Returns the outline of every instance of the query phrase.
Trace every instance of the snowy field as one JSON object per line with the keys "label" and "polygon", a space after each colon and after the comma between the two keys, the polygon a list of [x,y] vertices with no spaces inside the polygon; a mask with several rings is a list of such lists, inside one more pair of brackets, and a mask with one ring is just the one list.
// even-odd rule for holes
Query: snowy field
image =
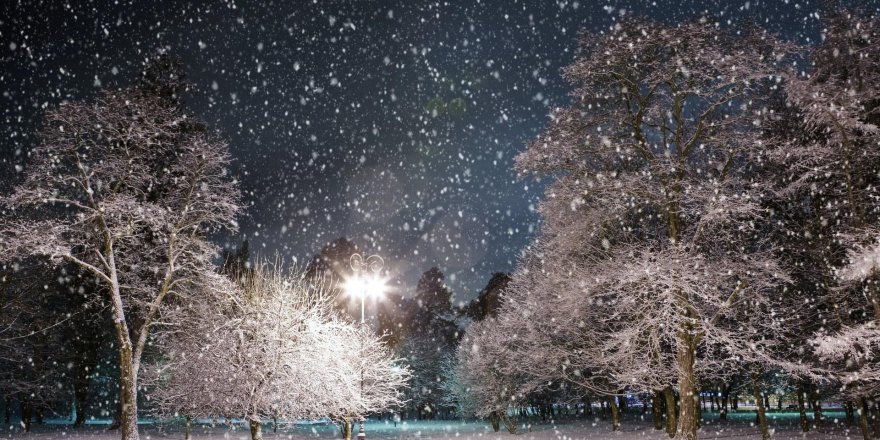
{"label": "snowy field", "polygon": [[[464,439],[507,440],[514,438],[522,440],[575,440],[579,439],[658,440],[668,439],[664,432],[653,430],[649,422],[633,418],[626,418],[620,432],[611,432],[608,421],[568,420],[555,423],[522,424],[517,434],[512,435],[503,430],[498,433],[492,432],[488,424],[479,422],[431,421],[404,422],[395,426],[390,422],[372,421],[366,425],[367,438],[384,439],[413,439],[460,440]],[[861,435],[856,427],[849,428],[835,423],[834,413],[828,416],[826,428],[811,431],[805,435],[799,431],[797,414],[789,413],[769,414],[775,440],[809,439],[814,440],[847,439],[860,439]],[[79,429],[73,429],[65,425],[34,426],[34,432],[24,434],[18,426],[5,426],[1,438],[28,439],[63,439],[114,440],[118,438],[116,433],[106,431],[106,426],[94,425]],[[699,439],[760,439],[757,429],[751,425],[755,415],[747,413],[732,414],[731,420],[724,424],[711,420],[704,422]],[[264,432],[265,439],[338,439],[339,431],[335,426],[326,424],[281,426],[276,434],[270,428]],[[233,429],[223,426],[196,425],[193,429],[193,440],[250,440],[250,435],[246,427],[240,426]],[[183,427],[178,424],[142,425],[141,430],[141,439],[183,439]]]}

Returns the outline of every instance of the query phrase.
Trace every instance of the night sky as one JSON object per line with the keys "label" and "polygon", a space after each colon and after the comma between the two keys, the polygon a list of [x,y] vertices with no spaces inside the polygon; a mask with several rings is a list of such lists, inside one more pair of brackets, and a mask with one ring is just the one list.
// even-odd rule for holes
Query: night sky
{"label": "night sky", "polygon": [[[511,160],[544,125],[552,107],[566,104],[568,88],[559,71],[575,58],[577,32],[607,30],[621,15],[643,15],[673,23],[710,14],[730,26],[750,19],[791,40],[806,44],[819,38],[822,1],[617,2],[563,1],[335,2],[290,0],[273,2],[5,1],[0,8],[0,83],[2,91],[0,186],[8,187],[20,173],[45,108],[64,100],[92,99],[100,88],[125,87],[140,75],[143,60],[161,48],[181,58],[195,89],[186,99],[188,109],[228,139],[249,208],[241,220],[240,237],[229,237],[232,245],[246,236],[253,251],[266,255],[280,253],[306,263],[325,243],[345,235],[367,250],[381,254],[403,294],[411,291],[420,273],[434,265],[442,269],[458,300],[472,299],[494,271],[512,271],[518,255],[539,225],[534,210],[543,189],[539,181],[516,178]],[[877,9],[877,2],[860,2],[866,8]]]}

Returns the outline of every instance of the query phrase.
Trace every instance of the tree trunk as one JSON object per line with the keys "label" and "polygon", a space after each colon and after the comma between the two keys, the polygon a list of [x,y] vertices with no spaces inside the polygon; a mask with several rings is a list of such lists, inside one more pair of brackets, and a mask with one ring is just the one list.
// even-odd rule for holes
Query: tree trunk
{"label": "tree trunk", "polygon": [[626,414],[628,411],[628,403],[625,391],[621,390],[619,395],[619,399],[617,400],[618,408],[619,412],[622,414]]}
{"label": "tree trunk", "polygon": [[823,420],[821,404],[819,400],[819,394],[817,390],[813,386],[813,390],[810,394],[810,401],[813,411],[814,417],[813,426],[818,429],[821,425]]}
{"label": "tree trunk", "polygon": [[719,421],[727,421],[728,410],[729,406],[730,394],[730,389],[727,383],[722,384],[721,395],[719,406]]}
{"label": "tree trunk", "polygon": [[[490,422],[494,432],[498,432],[500,429],[500,421],[498,416],[497,411],[492,411],[489,416]],[[349,440],[351,439],[346,439]]]}
{"label": "tree trunk", "polygon": [[348,425],[346,420],[342,420],[339,424],[340,432],[340,436],[341,440],[345,440],[348,438],[347,435],[347,427]]}
{"label": "tree trunk", "polygon": [[186,416],[185,436],[185,440],[189,440],[191,439],[192,423],[192,417],[190,416]]}
{"label": "tree trunk", "polygon": [[659,430],[663,429],[663,416],[661,410],[662,403],[661,397],[662,391],[655,390],[652,394],[652,402],[651,402],[654,427],[655,430]]}
{"label": "tree trunk", "polygon": [[695,375],[694,368],[695,354],[694,339],[687,329],[682,329],[679,335],[680,341],[677,356],[679,395],[680,402],[677,438],[684,440],[696,440],[697,424],[696,403],[694,394],[695,384]]}
{"label": "tree trunk", "polygon": [[261,422],[256,420],[251,419],[249,422],[251,437],[252,440],[263,440]]}
{"label": "tree trunk", "polygon": [[516,422],[512,419],[507,416],[506,412],[502,412],[501,418],[504,423],[506,428],[510,434],[516,434],[517,430]]}
{"label": "tree trunk", "polygon": [[802,380],[798,379],[797,384],[797,399],[801,426],[802,432],[809,432],[809,422],[806,414],[805,399],[805,393]]}
{"label": "tree trunk", "polygon": [[872,413],[873,427],[875,439],[876,438],[880,439],[880,401],[876,400],[874,402]]}
{"label": "tree trunk", "polygon": [[8,425],[10,421],[11,413],[11,400],[8,396],[4,396],[4,423]]}
{"label": "tree trunk", "polygon": [[88,389],[89,379],[88,372],[77,371],[74,381],[74,402],[76,415],[74,423],[74,427],[80,427],[85,424],[86,414],[86,404],[88,396]]}
{"label": "tree trunk", "polygon": [[847,401],[844,405],[845,419],[846,424],[849,428],[854,424],[854,420],[855,406],[852,401]]}
{"label": "tree trunk", "polygon": [[616,396],[609,396],[608,401],[611,411],[612,427],[612,431],[618,431],[620,427],[620,413],[618,405]]}
{"label": "tree trunk", "polygon": [[857,408],[859,415],[859,423],[862,434],[864,440],[871,440],[872,436],[869,428],[868,421],[868,412],[869,410],[866,398],[862,397],[857,400]]}
{"label": "tree trunk", "polygon": [[694,403],[696,418],[696,426],[698,430],[701,425],[702,412],[702,408],[700,404],[700,400],[701,398],[700,393],[698,388],[694,388]]}
{"label": "tree trunk", "polygon": [[769,440],[770,438],[769,427],[767,421],[765,403],[758,380],[758,375],[753,371],[751,375],[752,392],[756,402],[757,410],[757,419],[763,440]]}
{"label": "tree trunk", "polygon": [[138,440],[139,436],[137,424],[137,379],[133,364],[132,353],[129,345],[121,347],[119,355],[120,365],[120,397],[119,395],[120,402],[119,427],[121,440]]}
{"label": "tree trunk", "polygon": [[676,435],[676,430],[678,425],[674,392],[670,385],[663,390],[665,400],[666,418],[666,431],[670,439]]}
{"label": "tree trunk", "polygon": [[32,408],[29,402],[25,401],[20,402],[21,410],[21,419],[23,427],[25,432],[30,432],[32,423]]}

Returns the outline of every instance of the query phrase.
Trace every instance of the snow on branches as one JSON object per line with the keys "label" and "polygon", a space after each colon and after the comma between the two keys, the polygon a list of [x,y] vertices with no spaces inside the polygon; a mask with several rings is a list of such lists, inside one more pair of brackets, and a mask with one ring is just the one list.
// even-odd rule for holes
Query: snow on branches
{"label": "snow on branches", "polygon": [[209,301],[188,301],[177,310],[172,325],[158,332],[158,343],[167,357],[153,367],[151,376],[154,389],[150,394],[159,413],[167,415],[241,417],[249,421],[255,434],[267,418],[296,419],[330,417],[338,419],[386,411],[402,403],[402,389],[409,379],[409,370],[394,358],[389,348],[370,329],[343,321],[334,315],[330,287],[293,269],[286,271],[278,264],[259,263]]}
{"label": "snow on branches", "polygon": [[[580,55],[564,74],[574,86],[571,105],[553,112],[549,126],[515,160],[520,173],[553,178],[540,207],[542,232],[521,263],[497,320],[507,338],[521,339],[523,349],[510,351],[510,370],[535,379],[561,378],[594,392],[616,394],[622,389],[657,390],[676,385],[683,400],[693,397],[697,377],[729,373],[710,362],[708,350],[727,363],[768,360],[768,341],[761,330],[779,325],[768,314],[768,297],[787,279],[768,240],[760,233],[766,210],[762,203],[763,192],[749,175],[751,163],[762,151],[759,135],[763,117],[760,94],[776,85],[777,65],[791,49],[758,29],[748,29],[736,37],[707,20],[671,27],[640,20],[624,20],[610,32],[582,36]],[[693,438],[696,428],[695,405],[682,405],[680,431],[684,438]]]}
{"label": "snow on branches", "polygon": [[185,297],[215,281],[212,259],[218,251],[205,237],[218,228],[236,229],[235,216],[240,209],[237,182],[228,174],[229,158],[227,145],[207,130],[205,126],[182,111],[174,101],[138,86],[102,94],[93,102],[68,102],[47,111],[39,143],[30,153],[23,180],[11,194],[0,199],[3,211],[0,221],[0,258],[7,261],[36,255],[73,263],[100,282],[108,294],[120,357],[123,439],[138,439],[136,422],[138,374],[150,327],[158,320],[169,298]]}

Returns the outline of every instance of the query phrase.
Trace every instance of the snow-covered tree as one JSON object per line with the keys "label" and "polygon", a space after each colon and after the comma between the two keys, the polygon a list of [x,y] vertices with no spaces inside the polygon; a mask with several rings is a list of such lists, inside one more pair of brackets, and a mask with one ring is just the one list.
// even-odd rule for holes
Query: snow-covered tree
{"label": "snow-covered tree", "polygon": [[780,226],[788,234],[786,258],[792,262],[798,290],[809,293],[799,315],[805,319],[799,324],[802,339],[813,338],[816,349],[805,353],[843,384],[841,395],[859,410],[863,432],[867,435],[868,400],[876,396],[878,377],[872,366],[878,354],[871,335],[880,319],[880,293],[877,288],[876,248],[878,227],[877,169],[880,165],[880,133],[878,113],[880,109],[880,22],[877,17],[854,10],[830,8],[823,14],[823,40],[809,51],[809,69],[787,72],[784,90],[786,108],[775,119],[767,157],[780,169],[776,182],[784,216]]}
{"label": "snow-covered tree", "polygon": [[141,360],[151,330],[169,298],[187,295],[196,286],[207,286],[215,279],[212,259],[218,251],[205,237],[216,228],[236,228],[234,218],[239,209],[237,184],[228,172],[229,157],[226,144],[180,108],[180,71],[156,69],[148,66],[143,83],[128,89],[104,92],[92,102],[67,102],[47,111],[39,143],[31,152],[22,182],[1,199],[3,210],[0,219],[0,258],[7,260],[34,255],[48,256],[55,263],[70,262],[101,281],[102,289],[95,292],[106,295],[114,323],[120,370],[121,433],[123,439],[137,439],[137,394]]}
{"label": "snow-covered tree", "polygon": [[167,355],[154,369],[155,388],[150,395],[160,413],[167,415],[241,417],[248,421],[253,439],[262,439],[262,427],[267,419],[336,418],[359,417],[386,410],[402,402],[402,389],[410,373],[371,330],[334,317],[332,289],[294,270],[286,271],[279,266],[260,263],[225,290],[216,291],[214,301],[196,301],[182,305],[175,313],[174,325],[159,333],[158,344]]}
{"label": "snow-covered tree", "polygon": [[[557,330],[543,335],[541,361],[584,378],[578,382],[609,394],[624,387],[652,391],[676,385],[681,400],[677,436],[693,440],[697,434],[697,373],[713,371],[713,360],[733,357],[761,361],[770,340],[756,340],[737,326],[735,316],[751,313],[772,320],[765,312],[768,297],[785,277],[769,244],[757,232],[762,215],[761,192],[749,175],[751,163],[762,149],[757,133],[763,117],[759,98],[764,87],[772,87],[784,47],[758,29],[743,29],[736,35],[708,19],[673,27],[626,19],[607,32],[584,35],[579,56],[564,74],[575,87],[570,106],[553,111],[549,127],[516,158],[519,172],[554,179],[539,210],[545,222],[529,257],[533,262],[515,274],[511,288],[544,293],[529,300],[554,311],[546,314]],[[528,295],[510,294],[500,315],[518,313],[514,298]],[[527,315],[529,322],[541,322],[541,318]],[[700,356],[712,348],[713,356]]]}
{"label": "snow-covered tree", "polygon": [[510,334],[499,330],[500,323],[493,318],[471,324],[456,352],[458,362],[455,381],[450,390],[458,393],[459,409],[462,415],[489,419],[495,431],[498,431],[502,422],[511,433],[515,433],[517,424],[507,415],[510,409],[523,402],[523,390],[532,390],[533,386],[526,385],[521,374],[517,374],[510,364],[515,358],[509,345],[522,342],[509,339]]}

